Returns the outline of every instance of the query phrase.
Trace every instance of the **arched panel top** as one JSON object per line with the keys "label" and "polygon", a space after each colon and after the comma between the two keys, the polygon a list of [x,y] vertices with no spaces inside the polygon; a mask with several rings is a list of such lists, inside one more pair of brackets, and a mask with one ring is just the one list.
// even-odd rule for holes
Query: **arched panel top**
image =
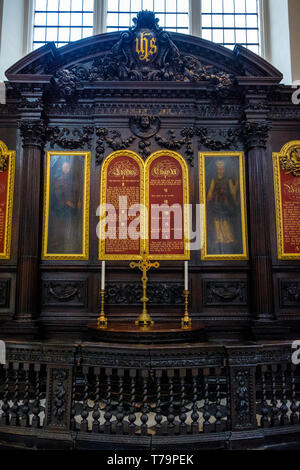
{"label": "arched panel top", "polygon": [[143,171],[144,167],[144,163],[141,157],[136,153],[132,151],[128,150],[119,150],[121,151],[117,151],[113,152],[105,158],[102,164],[101,171],[102,175],[106,171],[111,162],[116,158],[122,156],[129,157],[133,159],[133,160],[137,162],[141,170]]}

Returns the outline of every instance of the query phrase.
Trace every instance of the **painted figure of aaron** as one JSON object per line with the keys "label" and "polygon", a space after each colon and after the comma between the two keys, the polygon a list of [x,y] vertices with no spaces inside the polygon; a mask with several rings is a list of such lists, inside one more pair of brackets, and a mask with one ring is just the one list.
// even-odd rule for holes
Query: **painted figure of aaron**
{"label": "painted figure of aaron", "polygon": [[48,248],[48,253],[69,254],[80,254],[82,250],[82,186],[81,181],[76,178],[78,172],[74,172],[74,162],[72,166],[70,161],[65,160],[57,166],[51,179],[51,189],[49,223]]}

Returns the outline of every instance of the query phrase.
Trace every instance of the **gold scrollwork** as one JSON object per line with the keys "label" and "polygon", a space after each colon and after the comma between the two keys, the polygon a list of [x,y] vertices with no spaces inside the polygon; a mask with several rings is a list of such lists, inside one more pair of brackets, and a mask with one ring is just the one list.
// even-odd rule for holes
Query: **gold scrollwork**
{"label": "gold scrollwork", "polygon": [[300,143],[296,141],[290,143],[289,147],[284,147],[281,152],[282,156],[280,158],[280,163],[281,169],[287,173],[287,174],[291,174],[296,177],[300,175]]}

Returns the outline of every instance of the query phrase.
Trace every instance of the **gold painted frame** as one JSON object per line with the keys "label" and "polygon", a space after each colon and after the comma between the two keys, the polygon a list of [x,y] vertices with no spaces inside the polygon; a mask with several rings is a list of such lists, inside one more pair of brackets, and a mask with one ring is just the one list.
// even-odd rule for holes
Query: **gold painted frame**
{"label": "gold painted frame", "polygon": [[[144,162],[140,156],[136,153],[132,151],[126,150],[116,151],[110,154],[104,161],[101,170],[101,179],[100,202],[103,207],[106,203],[106,197],[107,175],[107,169],[110,163],[116,158],[120,156],[125,156],[130,157],[136,162],[137,162],[140,168],[140,200],[142,205],[144,202]],[[102,223],[100,228],[99,251],[99,260],[108,261],[122,261],[140,260],[144,249],[144,237],[140,237],[140,255],[107,255],[105,252],[105,234],[104,232],[105,228]],[[143,235],[144,227],[141,227],[141,232]]]}
{"label": "gold painted frame", "polygon": [[[184,209],[189,203],[189,172],[187,164],[183,157],[178,153],[173,151],[167,150],[162,150],[155,152],[149,156],[145,163],[145,204],[149,211],[149,169],[152,162],[158,158],[162,156],[168,156],[172,157],[178,161],[182,169],[183,179],[183,208],[184,228],[183,226],[184,234],[184,247],[185,247],[183,255],[150,255],[147,257],[151,260],[190,260],[190,234],[189,211]],[[149,252],[149,235],[145,239],[145,249],[148,254]],[[144,226],[148,228],[148,224]]]}
{"label": "gold painted frame", "polygon": [[6,220],[5,224],[4,245],[4,251],[0,255],[0,260],[9,260],[11,256],[11,245],[12,225],[13,209],[14,189],[15,173],[15,169],[16,151],[9,151],[7,147],[3,141],[0,141],[0,159],[1,161],[7,157],[9,158],[8,175],[7,185],[6,208]]}
{"label": "gold painted frame", "polygon": [[[42,250],[42,260],[58,260],[71,261],[76,260],[81,261],[89,259],[89,217],[90,195],[90,180],[91,158],[91,152],[79,151],[74,151],[70,152],[66,151],[46,151],[45,156],[45,173],[44,196],[43,227]],[[83,156],[85,160],[84,169],[83,206],[83,219],[82,230],[83,234],[82,239],[83,243],[81,254],[63,254],[59,253],[55,254],[50,254],[47,252],[48,240],[49,212],[50,180],[50,161],[52,156]]]}
{"label": "gold painted frame", "polygon": [[[205,261],[216,261],[220,260],[222,261],[249,260],[248,243],[247,215],[246,204],[245,179],[245,163],[244,152],[199,152],[199,186],[200,204],[204,206],[204,214],[202,228],[202,235],[203,243],[201,251],[201,258]],[[207,253],[207,232],[206,201],[206,186],[205,163],[205,157],[217,158],[232,157],[239,157],[239,174],[241,206],[241,220],[242,230],[243,254],[228,254],[222,255],[214,254],[212,255]]]}
{"label": "gold painted frame", "polygon": [[291,141],[283,146],[279,153],[274,151],[273,156],[273,168],[274,184],[275,202],[276,220],[277,240],[277,244],[278,260],[300,260],[300,254],[285,253],[284,248],[283,220],[282,207],[282,196],[281,187],[280,170],[281,172],[280,163],[280,159],[288,154],[289,150],[295,146],[300,146],[300,140],[298,141]]}

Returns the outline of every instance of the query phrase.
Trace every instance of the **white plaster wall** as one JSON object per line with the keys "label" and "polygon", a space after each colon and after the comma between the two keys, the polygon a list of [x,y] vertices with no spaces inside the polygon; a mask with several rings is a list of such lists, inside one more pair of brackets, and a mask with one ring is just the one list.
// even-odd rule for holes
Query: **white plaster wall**
{"label": "white plaster wall", "polygon": [[0,81],[6,80],[4,73],[7,69],[21,58],[22,58],[26,51],[24,40],[24,27],[25,23],[24,18],[25,17],[24,0],[2,0],[2,20],[0,34]]}
{"label": "white plaster wall", "polygon": [[291,75],[292,81],[300,80],[300,0],[289,0],[289,11],[290,33],[290,39],[291,61]]}
{"label": "white plaster wall", "polygon": [[292,81],[291,64],[290,37],[289,14],[289,5],[288,7],[289,0],[265,0],[265,23],[264,27],[265,45],[265,59],[270,62],[278,69],[282,72],[284,77],[283,82],[289,85]]}

